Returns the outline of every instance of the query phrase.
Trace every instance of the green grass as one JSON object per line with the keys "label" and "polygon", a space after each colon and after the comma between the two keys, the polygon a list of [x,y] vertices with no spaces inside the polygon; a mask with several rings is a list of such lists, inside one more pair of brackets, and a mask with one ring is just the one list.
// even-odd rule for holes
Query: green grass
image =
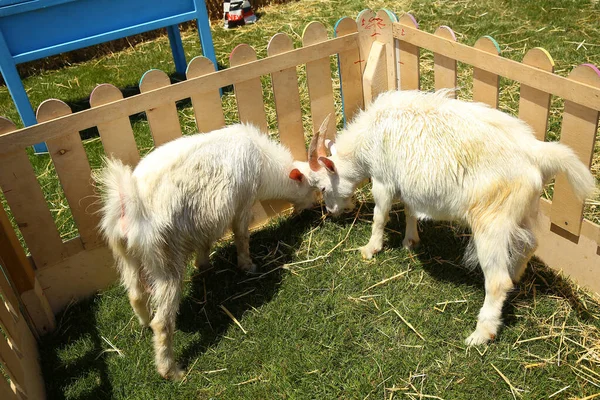
{"label": "green grass", "polygon": [[[184,384],[162,381],[154,369],[150,331],[139,328],[122,289],[117,286],[71,307],[57,317],[58,330],[44,338],[41,351],[49,398],[87,399],[108,398],[138,399],[239,398],[417,398],[422,394],[447,399],[512,398],[508,380],[524,399],[545,398],[568,386],[552,399],[582,397],[600,392],[600,304],[596,298],[534,261],[503,312],[506,325],[493,345],[466,349],[462,341],[473,330],[484,293],[480,271],[468,272],[461,264],[467,234],[457,227],[439,223],[421,224],[423,247],[414,254],[401,249],[404,216],[399,208],[391,216],[385,250],[372,262],[363,261],[354,249],[368,241],[372,206],[366,193],[360,193],[361,213],[324,220],[319,209],[308,211],[297,217],[281,220],[251,236],[252,253],[263,275],[248,277],[236,271],[234,245],[223,241],[212,256],[213,269],[200,274],[190,271],[175,335],[176,356],[190,371]],[[600,7],[597,2],[544,0],[539,2],[495,1],[324,1],[308,0],[263,8],[258,24],[226,32],[217,21],[212,31],[219,64],[227,67],[229,53],[239,43],[250,43],[264,58],[269,37],[278,32],[288,33],[298,48],[304,26],[315,19],[324,23],[331,35],[334,23],[342,16],[354,16],[367,7],[413,12],[423,30],[431,32],[439,25],[449,25],[456,31],[459,41],[471,45],[486,33],[498,39],[504,56],[521,61],[526,50],[541,45],[555,57],[557,74],[566,75],[574,66],[587,62],[600,64]],[[166,36],[58,70],[41,71],[23,81],[35,106],[50,96],[64,100],[76,111],[88,107],[87,98],[95,85],[107,82],[121,88],[126,96],[138,93],[138,80],[149,68],[161,68],[177,81]],[[64,240],[78,235],[48,155],[30,157]],[[144,114],[131,117],[138,147],[143,155],[153,148]],[[518,85],[502,79],[501,109],[514,114],[518,108]],[[103,151],[99,139],[87,131],[85,145],[92,167],[98,168]],[[262,79],[269,127],[275,132],[276,122],[269,76]],[[304,69],[298,68],[305,128],[310,131],[310,114]],[[432,53],[422,52],[422,88],[433,88]],[[179,113],[184,133],[194,133],[193,113],[188,102],[179,103]],[[554,98],[549,138],[559,138],[562,101]],[[184,31],[183,40],[188,59],[200,53],[196,31]],[[237,122],[234,93],[226,91],[222,99],[227,123]],[[0,87],[0,115],[19,120],[5,88]],[[470,98],[470,67],[459,65],[460,98]],[[600,198],[586,207],[586,217],[600,223]],[[224,305],[246,330],[245,334],[219,307]],[[600,144],[592,168],[600,177]],[[400,273],[405,274],[372,288],[368,288]],[[335,72],[331,76],[337,89],[339,80]],[[339,91],[335,91],[339,114]]]}

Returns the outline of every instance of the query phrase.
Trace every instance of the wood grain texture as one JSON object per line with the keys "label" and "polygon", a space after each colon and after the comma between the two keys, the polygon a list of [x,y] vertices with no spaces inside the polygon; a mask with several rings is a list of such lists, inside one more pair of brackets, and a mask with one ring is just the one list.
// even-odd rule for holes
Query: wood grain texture
{"label": "wood grain texture", "polygon": [[411,45],[421,47],[493,73],[535,88],[558,96],[573,102],[593,109],[600,110],[600,89],[589,85],[548,72],[499,56],[492,54],[421,31],[404,23],[401,18],[400,23],[393,25],[394,36],[403,42]]}
{"label": "wood grain texture", "polygon": [[[253,124],[260,129],[263,133],[268,133],[268,125],[264,108],[263,93],[260,77],[256,77],[234,84],[234,88],[240,121]],[[230,63],[232,67],[248,64],[257,60],[256,52],[250,45],[243,44],[237,46],[232,52],[230,56]]]}
{"label": "wood grain texture", "polygon": [[[225,121],[222,106],[220,93],[218,89],[208,92],[195,94],[191,96],[192,104],[196,121],[197,131],[201,133],[208,132],[219,129],[225,126]],[[199,56],[192,59],[187,67],[186,76],[188,80],[203,76],[215,72],[215,67],[211,60],[201,56]]]}
{"label": "wood grain texture", "polygon": [[[178,114],[175,102],[173,101],[150,107],[145,110],[147,118],[154,141],[155,147],[178,138],[182,135]],[[146,93],[170,86],[170,78],[162,71],[154,69],[146,72],[141,79],[139,87],[141,93]]]}
{"label": "wood grain texture", "polygon": [[386,67],[387,69],[387,62],[386,47],[383,43],[376,41],[371,47],[371,51],[368,58],[367,65],[364,71],[363,78],[363,91],[365,108],[367,109],[374,99],[381,93],[387,91],[389,82]]}
{"label": "wood grain texture", "polygon": [[[546,136],[550,106],[551,95],[522,83],[520,88],[519,113],[519,118],[528,123],[532,128],[537,139],[541,141],[545,140]],[[554,72],[554,61],[548,52],[541,48],[533,48],[526,53],[523,59],[523,64],[529,65],[548,72]]]}
{"label": "wood grain texture", "polygon": [[[83,244],[85,248],[94,248],[102,243],[97,227],[99,223],[99,204],[97,204],[94,189],[91,178],[91,169],[78,131],[66,131],[63,136],[49,139],[46,143],[55,168]],[[64,102],[54,99],[43,101],[36,112],[38,121],[43,122],[71,114],[71,109]]]}
{"label": "wood grain texture", "polygon": [[[290,149],[295,160],[307,161],[307,150],[305,144],[305,139],[302,121],[302,114],[298,84],[298,78],[295,66],[285,69],[273,72],[271,75],[277,117],[278,129],[281,143]],[[294,49],[292,40],[286,34],[278,33],[271,38],[267,47],[267,55],[271,56],[284,53]]]}
{"label": "wood grain texture", "polygon": [[[560,142],[568,146],[575,151],[582,163],[589,168],[591,164],[598,125],[599,112],[595,110],[573,102],[566,100],[564,107]],[[583,209],[583,202],[578,200],[572,190],[564,174],[559,174],[556,178],[552,203],[551,222],[560,228],[565,230],[578,237],[581,228]],[[589,64],[577,66],[569,75],[569,79],[600,88],[600,71],[595,67]]]}
{"label": "wood grain texture", "polygon": [[[108,157],[114,157],[121,160],[124,164],[135,167],[139,161],[140,157],[135,140],[130,120],[128,116],[123,116],[99,124],[97,126],[105,152]],[[114,86],[109,84],[101,84],[94,89],[90,96],[90,103],[91,107],[97,107],[117,101],[122,100],[123,96],[122,92]]]}
{"label": "wood grain texture", "polygon": [[403,14],[400,18],[398,23],[393,24],[393,33],[395,38],[399,39],[398,48],[398,59],[400,75],[399,82],[399,88],[402,90],[416,90],[420,89],[420,51],[419,47],[406,41],[406,37],[408,30],[418,30],[418,25],[414,17],[409,14]]}
{"label": "wood grain texture", "polygon": [[[363,88],[362,82],[361,59],[359,44],[358,39],[355,48],[341,52],[338,55],[341,91],[343,106],[344,119],[346,123],[352,119],[360,109],[364,109]],[[335,28],[335,33],[336,37],[352,34],[358,31],[357,24],[353,19],[345,17],[338,21]]]}
{"label": "wood grain texture", "polygon": [[[474,101],[482,102],[493,108],[498,108],[499,100],[499,76],[480,68],[474,67],[473,70],[473,97]],[[498,55],[500,52],[499,46],[495,40],[489,36],[485,36],[478,39],[475,44],[474,48],[491,54]]]}
{"label": "wood grain texture", "polygon": [[[62,242],[47,204],[28,157],[24,148],[13,152],[0,155],[0,185],[19,229],[23,235],[36,266],[40,268],[57,262],[63,258],[64,249]],[[9,132],[15,129],[14,123],[0,117],[0,133]]]}
{"label": "wood grain texture", "polygon": [[[457,64],[456,60],[434,52],[434,83],[436,91],[442,89],[455,89],[457,86]],[[449,40],[456,41],[456,37],[453,31],[448,26],[441,26],[435,31],[435,35]],[[456,98],[456,91],[449,92],[448,96],[452,98]]]}
{"label": "wood grain texture", "polygon": [[[327,138],[334,139],[336,132],[336,113],[333,93],[329,55],[323,54],[322,58],[307,63],[306,68],[307,80],[312,118],[313,132],[317,132],[321,124],[330,113],[333,117],[330,118],[327,133]],[[323,24],[316,22],[312,22],[304,29],[302,40],[304,46],[308,46],[318,43],[327,41],[327,31]]]}
{"label": "wood grain texture", "polygon": [[129,97],[119,101],[92,108],[46,123],[37,124],[11,133],[0,134],[0,154],[13,152],[62,134],[65,129],[80,131],[108,121],[142,112],[148,109],[167,104],[226,86],[271,73],[276,70],[288,68],[322,58],[326,55],[332,55],[355,47],[357,34],[350,34],[321,43],[297,49],[292,52],[270,57],[237,67],[233,67],[194,79],[177,83],[156,91],[152,91]]}

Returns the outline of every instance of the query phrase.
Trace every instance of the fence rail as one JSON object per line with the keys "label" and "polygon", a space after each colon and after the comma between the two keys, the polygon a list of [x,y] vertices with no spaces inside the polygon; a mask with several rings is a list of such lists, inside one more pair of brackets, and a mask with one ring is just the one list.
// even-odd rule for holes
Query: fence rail
{"label": "fence rail", "polygon": [[[498,108],[499,76],[520,82],[519,117],[528,122],[540,140],[545,140],[551,94],[565,98],[560,140],[574,149],[584,163],[589,166],[597,133],[600,104],[600,71],[589,65],[578,66],[567,77],[555,76],[553,59],[542,49],[531,49],[520,62],[501,57],[497,43],[490,37],[481,37],[472,48],[458,42],[450,27],[439,27],[433,34],[420,31],[415,19],[407,13],[398,19],[391,12],[364,10],[357,19],[343,18],[334,27],[335,38],[328,38],[326,28],[320,23],[310,23],[303,33],[302,47],[294,49],[292,40],[283,33],[275,35],[268,44],[266,58],[258,59],[252,46],[240,45],[231,54],[229,69],[216,72],[211,62],[201,57],[192,60],[187,70],[188,80],[172,85],[164,71],[150,70],[141,79],[139,95],[124,98],[120,90],[109,84],[98,85],[90,96],[90,109],[73,114],[67,105],[57,100],[47,100],[38,109],[39,124],[19,130],[8,120],[0,119],[0,184],[18,229],[22,234],[31,255],[27,257],[4,210],[0,210],[0,264],[11,280],[0,274],[0,291],[3,301],[0,305],[0,358],[11,381],[0,378],[0,397],[7,398],[43,398],[43,383],[40,376],[34,337],[26,322],[31,321],[34,334],[54,329],[54,314],[71,301],[91,294],[116,280],[111,254],[98,237],[90,166],[78,132],[96,126],[106,154],[119,158],[128,165],[135,166],[140,158],[129,116],[145,111],[155,146],[180,137],[182,133],[175,101],[191,98],[198,132],[206,132],[226,125],[218,89],[233,84],[240,120],[268,129],[260,76],[270,75],[281,142],[288,146],[297,160],[307,160],[296,66],[305,65],[313,129],[328,114],[336,111],[330,68],[331,56],[337,56],[344,116],[346,122],[381,92],[392,89],[412,90],[420,87],[420,49],[434,52],[435,89],[454,88],[457,84],[457,62],[473,65],[473,99]],[[574,198],[564,178],[558,176],[553,201],[540,199],[539,247],[536,254],[551,267],[563,270],[580,283],[600,292],[600,226],[582,218],[583,203]],[[47,141],[52,160],[79,233],[77,238],[65,242],[61,239],[25,149],[32,144]],[[254,225],[260,225],[289,206],[280,202],[264,202],[254,206]]]}

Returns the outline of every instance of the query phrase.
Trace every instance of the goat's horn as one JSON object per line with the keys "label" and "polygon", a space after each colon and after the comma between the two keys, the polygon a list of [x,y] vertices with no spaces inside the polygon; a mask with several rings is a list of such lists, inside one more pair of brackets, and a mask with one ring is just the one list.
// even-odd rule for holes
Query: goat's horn
{"label": "goat's horn", "polygon": [[327,137],[328,126],[331,116],[330,112],[325,118],[322,123],[319,129],[319,139],[317,145],[317,153],[319,157],[324,156],[322,157],[327,157],[327,148],[325,144],[325,141]]}
{"label": "goat's horn", "polygon": [[319,163],[318,164],[318,160],[319,154],[318,156],[317,150],[319,138],[319,133],[318,131],[314,133],[314,134],[309,147],[308,154],[309,165],[311,169],[311,170],[316,171],[320,169],[321,167]]}
{"label": "goat's horn", "polygon": [[309,165],[312,170],[315,171],[319,170],[321,167],[318,161],[318,157],[327,157],[327,152],[325,144],[326,135],[331,113],[329,113],[325,118],[320,126],[319,130],[315,132],[310,144],[309,151]]}

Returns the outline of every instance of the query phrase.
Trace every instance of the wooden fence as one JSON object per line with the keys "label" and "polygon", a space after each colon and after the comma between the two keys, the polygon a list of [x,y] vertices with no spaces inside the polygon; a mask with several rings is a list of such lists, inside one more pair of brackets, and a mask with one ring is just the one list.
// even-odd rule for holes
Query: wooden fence
{"label": "wooden fence", "polygon": [[[11,283],[0,274],[0,288],[5,308],[0,307],[0,319],[6,339],[0,333],[0,357],[10,381],[0,378],[0,397],[5,398],[39,398],[43,396],[43,382],[40,377],[34,335],[54,329],[54,315],[72,301],[91,294],[116,280],[111,254],[98,236],[90,166],[78,132],[97,126],[105,152],[133,166],[140,160],[129,117],[145,111],[155,146],[181,136],[181,130],[175,101],[191,98],[198,132],[207,132],[225,125],[219,89],[233,84],[240,119],[267,129],[260,76],[271,75],[280,139],[300,161],[307,157],[296,66],[305,65],[313,128],[335,109],[329,57],[337,55],[345,121],[369,104],[378,93],[391,89],[418,89],[420,84],[420,48],[434,51],[435,89],[457,86],[457,61],[473,66],[473,97],[494,107],[498,107],[499,75],[521,83],[519,116],[532,125],[539,139],[545,139],[551,94],[565,98],[561,140],[573,148],[587,166],[591,163],[600,107],[600,72],[591,65],[578,66],[567,78],[552,74],[553,61],[543,49],[531,49],[521,63],[500,57],[493,38],[483,37],[472,47],[459,44],[450,28],[441,26],[432,34],[420,31],[413,17],[407,14],[397,20],[394,14],[384,10],[377,12],[365,10],[356,19],[344,18],[335,25],[335,38],[328,38],[327,29],[316,21],[307,26],[302,36],[302,47],[294,49],[292,40],[285,34],[277,34],[269,42],[266,59],[258,59],[253,48],[244,44],[236,47],[230,57],[230,68],[216,72],[211,62],[201,57],[195,58],[188,67],[188,80],[173,85],[163,71],[151,70],[144,75],[140,84],[141,94],[124,99],[120,90],[109,84],[99,85],[90,96],[90,109],[73,114],[68,106],[59,100],[46,100],[37,111],[40,124],[19,130],[8,120],[0,119],[0,184],[11,212],[29,250],[29,257],[20,245],[4,209],[0,209],[0,262]],[[541,200],[538,256],[553,268],[561,269],[579,282],[600,293],[600,226],[582,218],[583,204],[575,199],[563,177],[557,177],[553,201]],[[63,243],[25,149],[41,141],[46,143],[79,233],[77,237]],[[282,203],[264,202],[254,206],[254,225],[260,225],[287,207]]]}

